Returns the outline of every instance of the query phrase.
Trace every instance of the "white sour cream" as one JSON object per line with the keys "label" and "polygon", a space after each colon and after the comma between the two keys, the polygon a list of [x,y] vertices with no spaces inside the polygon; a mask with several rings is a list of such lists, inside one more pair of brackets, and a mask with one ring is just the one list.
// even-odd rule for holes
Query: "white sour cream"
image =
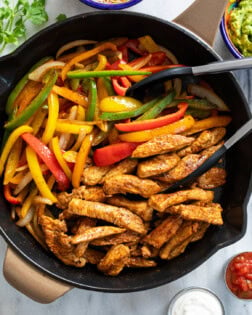
{"label": "white sour cream", "polygon": [[203,289],[193,288],[191,290],[185,291],[180,294],[179,295],[171,306],[171,309],[169,314],[174,315],[224,315],[223,309],[221,304],[217,297],[209,291]]}

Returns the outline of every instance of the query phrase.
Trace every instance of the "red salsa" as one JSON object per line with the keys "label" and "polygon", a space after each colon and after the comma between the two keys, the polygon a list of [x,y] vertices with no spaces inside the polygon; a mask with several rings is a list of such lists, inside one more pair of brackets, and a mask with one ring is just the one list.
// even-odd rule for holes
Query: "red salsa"
{"label": "red salsa", "polygon": [[234,257],[230,262],[227,267],[226,274],[225,274],[227,286],[231,291],[234,294],[239,298],[244,299],[252,299],[252,252],[244,252]]}

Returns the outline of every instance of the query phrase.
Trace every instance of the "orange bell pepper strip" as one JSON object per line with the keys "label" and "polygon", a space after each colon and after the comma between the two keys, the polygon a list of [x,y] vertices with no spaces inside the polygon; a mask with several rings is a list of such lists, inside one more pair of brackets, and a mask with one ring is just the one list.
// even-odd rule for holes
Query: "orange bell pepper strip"
{"label": "orange bell pepper strip", "polygon": [[146,130],[152,129],[164,126],[172,123],[179,120],[180,119],[184,116],[188,106],[188,104],[184,103],[180,103],[182,104],[178,105],[179,110],[177,112],[156,118],[152,119],[143,120],[135,121],[127,123],[121,123],[115,124],[115,127],[120,131],[128,132]]}
{"label": "orange bell pepper strip", "polygon": [[95,165],[100,166],[104,166],[111,165],[122,160],[123,159],[131,155],[132,153],[136,148],[139,144],[140,143],[119,142],[121,143],[112,144],[95,150],[94,152],[93,159],[95,163]]}
{"label": "orange bell pepper strip", "polygon": [[56,126],[56,124],[59,112],[59,102],[58,95],[52,92],[51,92],[48,97],[48,117],[45,129],[41,139],[43,143],[47,144],[52,138],[54,134]]}
{"label": "orange bell pepper strip", "polygon": [[192,116],[188,115],[189,116],[186,116],[182,119],[166,126],[161,127],[153,129],[128,133],[123,134],[119,135],[119,139],[122,141],[131,142],[144,142],[149,140],[157,136],[167,134],[180,134],[192,128],[195,122],[194,118]]}
{"label": "orange bell pepper strip", "polygon": [[32,132],[33,130],[30,126],[24,125],[23,125],[14,130],[10,135],[5,145],[0,158],[0,176],[2,175],[4,168],[5,163],[12,148],[15,143],[20,136],[24,133]]}
{"label": "orange bell pepper strip", "polygon": [[15,143],[9,155],[6,165],[4,175],[4,179],[3,184],[6,185],[8,184],[14,175],[18,166],[20,158],[22,147],[22,140],[20,139],[18,139]]}
{"label": "orange bell pepper strip", "polygon": [[6,185],[4,185],[3,188],[4,197],[10,204],[15,205],[19,205],[21,203],[21,199],[17,197],[11,195],[10,185],[8,184]]}
{"label": "orange bell pepper strip", "polygon": [[58,137],[54,137],[51,141],[51,144],[53,152],[59,164],[67,176],[70,181],[72,177],[72,173],[65,160],[64,160],[62,152],[59,145],[59,141]]}
{"label": "orange bell pepper strip", "polygon": [[34,181],[38,189],[43,197],[47,198],[53,202],[53,203],[57,202],[57,198],[53,195],[42,174],[42,173],[37,156],[34,150],[29,146],[26,149],[26,154],[28,165]]}
{"label": "orange bell pepper strip", "polygon": [[87,107],[88,101],[87,102],[87,97],[81,94],[76,91],[73,91],[65,87],[61,87],[56,85],[54,85],[52,91],[60,96],[61,96],[71,101],[76,104],[86,107]]}
{"label": "orange bell pepper strip", "polygon": [[80,182],[81,178],[86,162],[87,158],[91,148],[93,136],[92,134],[88,135],[87,135],[83,141],[79,151],[77,154],[76,158],[76,162],[73,171],[72,180],[72,184],[74,188],[78,188],[80,186]]}
{"label": "orange bell pepper strip", "polygon": [[66,78],[67,73],[72,67],[74,65],[96,55],[101,52],[105,50],[111,50],[116,51],[117,49],[117,48],[114,44],[107,42],[106,43],[99,45],[101,46],[96,47],[93,49],[83,52],[76,56],[71,59],[63,68],[61,74],[61,75],[63,82]]}
{"label": "orange bell pepper strip", "polygon": [[36,135],[39,131],[41,127],[43,124],[45,117],[46,119],[47,114],[47,110],[46,110],[42,108],[40,108],[36,113],[34,118],[31,124],[31,126],[33,129],[33,135]]}
{"label": "orange bell pepper strip", "polygon": [[170,64],[168,65],[164,65],[150,66],[144,67],[140,70],[145,71],[147,71],[153,73],[151,74],[155,73],[160,72],[160,71],[172,68],[181,67],[185,65],[179,64]]}
{"label": "orange bell pepper strip", "polygon": [[184,133],[187,135],[189,135],[200,132],[207,129],[218,127],[224,127],[228,125],[231,121],[233,119],[229,116],[213,116],[202,120],[196,121],[192,128]]}
{"label": "orange bell pepper strip", "polygon": [[38,193],[38,189],[37,188],[33,188],[29,194],[28,196],[23,203],[20,213],[22,218],[25,217],[25,216],[30,208],[32,204],[34,198],[37,194]]}
{"label": "orange bell pepper strip", "polygon": [[85,115],[86,113],[84,108],[80,105],[78,105],[77,110],[76,120],[80,121],[84,121],[85,119]]}

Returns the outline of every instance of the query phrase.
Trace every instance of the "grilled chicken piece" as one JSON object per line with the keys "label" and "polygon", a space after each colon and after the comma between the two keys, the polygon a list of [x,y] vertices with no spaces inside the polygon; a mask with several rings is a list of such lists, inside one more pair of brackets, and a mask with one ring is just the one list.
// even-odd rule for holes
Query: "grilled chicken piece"
{"label": "grilled chicken piece", "polygon": [[71,238],[66,234],[67,228],[65,221],[55,220],[47,216],[40,216],[40,222],[43,231],[45,235],[45,239],[46,243],[49,248],[61,261],[67,265],[78,267],[82,267],[86,264],[86,259],[82,257],[78,257],[75,253],[75,246],[71,244]]}
{"label": "grilled chicken piece", "polygon": [[135,169],[137,165],[138,162],[137,159],[127,158],[115,165],[105,176],[102,182],[102,183],[107,179],[110,177],[115,176],[121,174],[128,174],[132,173]]}
{"label": "grilled chicken piece", "polygon": [[94,186],[98,184],[101,184],[104,176],[113,168],[113,165],[109,165],[111,166],[91,166],[87,168],[85,168],[83,174],[82,179],[83,183],[90,186]]}
{"label": "grilled chicken piece", "polygon": [[[176,252],[176,256],[182,253],[185,249],[187,245],[191,240],[192,235],[197,232],[197,231],[199,227],[199,223],[198,222],[188,221],[184,221],[183,223],[177,231],[175,235],[171,238],[169,240],[162,248],[160,251],[160,257],[163,259],[170,259],[175,257],[174,253],[171,252],[175,251]],[[181,247],[179,246],[182,245]]]}
{"label": "grilled chicken piece", "polygon": [[130,200],[123,196],[117,195],[111,197],[106,199],[106,203],[116,206],[123,207],[128,209],[139,216],[145,221],[149,221],[152,219],[153,209],[148,205],[147,201],[134,201]]}
{"label": "grilled chicken piece", "polygon": [[147,198],[156,193],[160,191],[160,186],[155,182],[151,180],[147,179],[140,179],[136,176],[132,175],[116,175],[118,176],[109,177],[104,183],[103,189],[106,195],[123,194],[124,194],[128,193],[142,195],[140,196]]}
{"label": "grilled chicken piece", "polygon": [[125,229],[120,228],[112,226],[98,226],[96,227],[92,227],[87,229],[81,233],[79,234],[77,234],[71,237],[71,243],[74,244],[78,244],[84,242],[89,242],[96,239],[102,238],[108,236],[125,232]]}
{"label": "grilled chicken piece", "polygon": [[143,259],[145,258],[139,257],[131,257],[127,260],[126,267],[133,268],[138,268],[153,267],[157,266],[157,263],[153,260]]}
{"label": "grilled chicken piece", "polygon": [[97,239],[91,242],[91,245],[98,246],[116,245],[126,243],[134,243],[139,241],[140,239],[140,238],[139,234],[136,233],[131,231],[127,231],[116,235],[108,236],[103,238]]}
{"label": "grilled chicken piece", "polygon": [[207,189],[213,189],[220,186],[225,184],[226,180],[226,173],[225,169],[216,167],[214,167],[212,168],[202,175],[197,179],[197,183],[200,188]]}
{"label": "grilled chicken piece", "polygon": [[169,207],[173,205],[179,204],[190,200],[198,200],[207,202],[211,202],[212,201],[214,197],[214,193],[211,191],[206,191],[202,189],[196,188],[193,189],[177,191],[177,192],[166,194],[160,194],[152,195],[149,200],[148,202],[151,207],[158,211],[163,212]]}
{"label": "grilled chicken piece", "polygon": [[197,153],[216,144],[223,139],[226,133],[226,129],[221,127],[220,128],[216,128],[209,130],[207,130],[203,131],[191,145],[179,151],[178,152],[177,154],[181,157],[186,156],[184,155],[190,154]]}
{"label": "grilled chicken piece", "polygon": [[170,171],[159,176],[155,177],[155,179],[171,184],[182,179],[191,173],[199,167],[207,158],[207,157],[199,155],[200,154],[189,154],[180,160],[178,164]]}
{"label": "grilled chicken piece", "polygon": [[130,211],[124,208],[112,206],[105,204],[96,202],[88,201],[77,199],[72,199],[67,210],[64,210],[60,217],[65,218],[70,217],[74,215],[85,216],[93,218],[101,219],[105,221],[110,222],[117,226],[131,230],[140,234],[144,234],[146,231],[145,227],[141,218]]}
{"label": "grilled chicken piece", "polygon": [[180,159],[178,155],[174,153],[172,154],[167,153],[169,154],[165,154],[159,155],[153,158],[143,161],[138,164],[137,173],[137,175],[141,178],[145,178],[161,174],[166,172],[170,170],[175,167],[178,163]]}
{"label": "grilled chicken piece", "polygon": [[102,258],[97,267],[101,271],[106,274],[111,276],[115,276],[119,274],[122,270],[127,262],[130,254],[130,251],[128,247],[122,244],[118,245],[116,245],[111,248],[106,254],[104,258]]}
{"label": "grilled chicken piece", "polygon": [[182,223],[183,220],[177,216],[171,216],[160,223],[162,224],[159,225],[143,238],[142,242],[145,243],[149,244],[156,248],[161,248],[161,246],[169,240],[177,231]]}
{"label": "grilled chicken piece", "polygon": [[164,135],[158,136],[144,143],[139,145],[132,153],[132,157],[139,158],[143,158],[155,155],[160,154],[176,151],[182,148],[191,144],[195,139],[192,137],[187,137],[179,135],[175,135],[168,134]]}
{"label": "grilled chicken piece", "polygon": [[105,196],[104,192],[102,188],[97,186],[93,187],[80,186],[79,188],[72,189],[72,193],[63,192],[58,194],[57,197],[58,201],[56,205],[58,208],[63,209],[67,209],[68,207],[69,202],[74,198],[82,199],[92,201],[96,201],[101,202],[105,200]]}
{"label": "grilled chicken piece", "polygon": [[144,258],[148,258],[157,257],[159,252],[159,249],[149,245],[145,245],[143,246],[142,246],[140,250],[141,250],[141,254]]}
{"label": "grilled chicken piece", "polygon": [[95,265],[99,264],[99,263],[101,260],[105,255],[105,253],[88,247],[85,252],[84,254],[84,258],[85,258],[87,262]]}
{"label": "grilled chicken piece", "polygon": [[185,205],[187,204],[183,204],[172,206],[166,209],[166,211],[172,214],[176,215],[176,214],[186,220],[194,220],[206,222],[212,224],[218,225],[222,225],[223,223],[222,217],[221,215],[222,209],[220,205],[216,203],[212,203],[207,206],[202,206],[191,204]]}

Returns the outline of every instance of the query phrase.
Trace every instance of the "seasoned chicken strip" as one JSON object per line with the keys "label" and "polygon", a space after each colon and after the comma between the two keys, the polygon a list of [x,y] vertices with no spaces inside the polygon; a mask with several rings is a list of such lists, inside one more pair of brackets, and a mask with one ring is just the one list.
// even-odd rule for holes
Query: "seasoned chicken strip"
{"label": "seasoned chicken strip", "polygon": [[[199,222],[185,221],[183,223],[177,231],[175,235],[171,238],[169,240],[161,249],[160,252],[160,257],[163,259],[169,259],[170,257],[170,253],[177,247],[183,243],[194,234],[198,230],[199,226]],[[178,254],[182,252],[180,247]],[[183,245],[183,250],[185,249],[184,244]]]}
{"label": "seasoned chicken strip", "polygon": [[130,211],[124,208],[112,206],[106,204],[95,202],[88,201],[77,199],[72,199],[69,204],[69,208],[62,213],[60,217],[67,218],[73,215],[86,216],[93,218],[101,219],[105,221],[110,222],[120,227],[128,229],[136,232],[140,234],[144,234],[146,232],[145,227],[141,218],[134,214]]}
{"label": "seasoned chicken strip", "polygon": [[170,170],[176,166],[180,160],[179,156],[175,153],[171,154],[167,153],[169,154],[165,154],[159,155],[153,158],[143,161],[138,164],[137,173],[137,175],[141,178],[145,178],[161,174],[166,172]]}
{"label": "seasoned chicken strip", "polygon": [[106,199],[106,203],[116,206],[123,207],[128,209],[139,216],[145,221],[149,221],[152,219],[153,209],[148,205],[147,201],[134,201],[130,200],[123,196],[117,195],[111,197]]}
{"label": "seasoned chicken strip", "polygon": [[82,179],[83,183],[90,186],[94,186],[98,184],[101,184],[104,176],[113,168],[113,165],[109,165],[111,166],[91,166],[87,168],[85,168],[83,174]]}
{"label": "seasoned chicken strip", "polygon": [[148,258],[157,257],[159,252],[159,249],[149,245],[145,245],[141,247],[141,254],[144,258]]}
{"label": "seasoned chicken strip", "polygon": [[88,263],[92,264],[97,265],[105,255],[105,253],[88,247],[85,252],[84,255],[84,257]]}
{"label": "seasoned chicken strip", "polygon": [[143,259],[145,258],[139,257],[131,257],[127,260],[126,267],[133,268],[138,268],[153,267],[157,266],[157,263],[153,260]]}
{"label": "seasoned chicken strip", "polygon": [[105,200],[105,195],[103,190],[102,187],[97,187],[99,186],[91,187],[81,186],[72,190],[72,193],[63,192],[58,194],[57,197],[58,201],[56,205],[58,208],[63,209],[67,209],[68,207],[69,202],[74,198],[82,199],[90,201],[96,201],[101,202]]}
{"label": "seasoned chicken strip", "polygon": [[156,193],[160,191],[160,186],[155,182],[151,180],[147,179],[140,179],[136,176],[132,175],[116,175],[118,176],[109,177],[104,183],[103,189],[106,195],[123,194],[124,194],[128,193],[142,195],[140,196],[147,198]]}
{"label": "seasoned chicken strip", "polygon": [[177,154],[181,157],[186,156],[184,155],[190,154],[197,153],[216,144],[223,139],[226,133],[226,129],[222,127],[218,127],[220,128],[214,128],[210,130],[206,130],[200,133],[200,134],[194,142],[189,146],[177,152]]}
{"label": "seasoned chicken strip", "polygon": [[177,216],[171,216],[166,219],[162,221],[160,225],[159,225],[143,238],[142,242],[145,243],[149,244],[156,248],[161,248],[161,246],[171,238],[177,231],[182,223],[183,220]]}
{"label": "seasoned chicken strip", "polygon": [[179,204],[190,200],[198,200],[202,201],[211,202],[212,201],[214,197],[214,193],[211,191],[206,191],[202,189],[198,188],[193,188],[195,189],[177,191],[177,192],[166,194],[159,194],[153,195],[150,197],[148,202],[151,207],[158,211],[163,212],[169,207],[173,205]]}
{"label": "seasoned chicken strip", "polygon": [[91,242],[91,245],[98,246],[116,245],[126,243],[134,243],[139,241],[140,239],[140,238],[139,234],[136,233],[131,231],[127,231],[116,235],[109,236],[99,239],[97,239]]}
{"label": "seasoned chicken strip", "polygon": [[75,246],[71,244],[71,240],[69,236],[65,234],[67,231],[67,227],[65,221],[55,220],[48,216],[42,215],[40,218],[40,223],[43,231],[45,235],[45,239],[46,243],[49,248],[61,261],[67,265],[78,267],[83,267],[86,262],[86,258],[76,256],[75,251]]}
{"label": "seasoned chicken strip", "polygon": [[118,245],[116,245],[111,248],[106,254],[104,258],[102,258],[97,267],[101,271],[106,274],[111,276],[115,276],[119,274],[122,270],[127,262],[130,254],[130,251],[128,247],[122,244]]}
{"label": "seasoned chicken strip", "polygon": [[144,143],[139,145],[132,153],[132,157],[138,158],[142,158],[165,153],[176,151],[186,146],[191,144],[195,139],[192,137],[187,137],[179,135],[175,135],[168,134],[164,135],[158,136]]}
{"label": "seasoned chicken strip", "polygon": [[206,156],[202,156],[198,154],[189,154],[180,160],[178,164],[170,171],[159,176],[155,177],[155,179],[171,184],[184,178],[198,168],[207,158]]}
{"label": "seasoned chicken strip", "polygon": [[217,150],[221,148],[224,143],[224,141],[221,141],[220,143],[214,146],[209,147],[211,148],[204,149],[204,150],[200,152],[200,154],[203,158],[207,159],[214,154]]}
{"label": "seasoned chicken strip", "polygon": [[71,237],[71,243],[74,244],[78,244],[82,242],[89,242],[96,239],[102,238],[108,236],[125,232],[125,229],[120,228],[111,226],[98,226],[96,227],[92,227],[87,229],[81,233],[79,234],[77,234]]}
{"label": "seasoned chicken strip", "polygon": [[201,206],[190,204],[187,205],[183,204],[172,206],[166,209],[166,211],[170,213],[175,215],[176,214],[186,220],[194,220],[203,221],[212,224],[218,225],[222,225],[223,223],[222,217],[221,215],[222,209],[220,205],[216,203],[212,203],[207,206]]}
{"label": "seasoned chicken strip", "polygon": [[103,179],[102,183],[107,179],[110,177],[115,176],[121,174],[128,174],[132,173],[135,169],[137,165],[138,161],[137,159],[128,158],[118,163],[107,173]]}
{"label": "seasoned chicken strip", "polygon": [[197,183],[200,188],[207,189],[213,189],[220,186],[225,184],[226,180],[226,173],[225,169],[217,167],[214,167],[212,168],[202,175],[197,179]]}
{"label": "seasoned chicken strip", "polygon": [[209,223],[204,222],[200,222],[199,225],[199,227],[196,233],[194,234],[192,240],[191,238],[191,242],[194,242],[199,240],[202,239],[207,230],[210,225]]}

